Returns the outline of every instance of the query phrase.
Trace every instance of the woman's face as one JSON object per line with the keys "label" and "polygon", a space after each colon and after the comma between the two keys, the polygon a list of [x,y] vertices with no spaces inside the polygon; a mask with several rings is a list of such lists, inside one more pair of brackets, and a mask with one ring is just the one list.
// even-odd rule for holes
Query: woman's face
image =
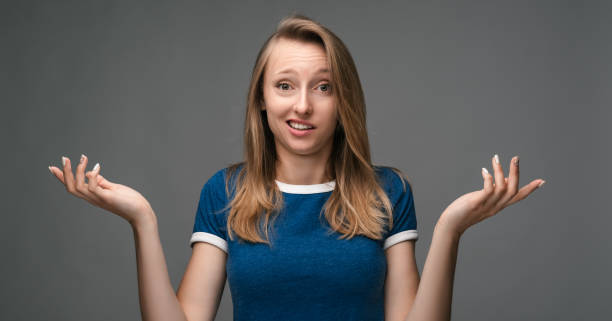
{"label": "woman's face", "polygon": [[333,142],[333,136],[337,121],[335,93],[331,85],[331,77],[325,51],[320,45],[281,38],[273,47],[264,75],[263,86],[264,104],[262,108],[266,110],[268,123],[275,138],[276,149],[279,157],[289,154],[307,156],[330,152]]}

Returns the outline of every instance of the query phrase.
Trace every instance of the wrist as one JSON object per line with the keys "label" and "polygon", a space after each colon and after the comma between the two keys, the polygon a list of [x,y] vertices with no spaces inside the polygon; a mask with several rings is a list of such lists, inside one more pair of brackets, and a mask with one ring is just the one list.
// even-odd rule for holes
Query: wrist
{"label": "wrist", "polygon": [[448,221],[444,218],[444,215],[442,215],[437,222],[434,228],[434,233],[446,235],[451,237],[454,239],[459,240],[461,237],[463,233],[463,231],[462,231],[453,225]]}
{"label": "wrist", "polygon": [[139,230],[151,228],[157,226],[157,218],[155,214],[152,210],[150,210],[142,213],[136,216],[133,220],[129,221],[130,224],[134,230]]}

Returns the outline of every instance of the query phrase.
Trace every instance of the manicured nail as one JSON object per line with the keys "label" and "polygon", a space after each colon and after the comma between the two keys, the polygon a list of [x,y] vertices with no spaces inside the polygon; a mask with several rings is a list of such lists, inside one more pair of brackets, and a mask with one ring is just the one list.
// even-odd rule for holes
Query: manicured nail
{"label": "manicured nail", "polygon": [[62,156],[61,160],[62,158],[62,164],[64,168],[66,165],[66,157]]}
{"label": "manicured nail", "polygon": [[517,156],[519,155],[515,156],[515,158],[514,162],[517,167],[519,164],[519,156]]}
{"label": "manicured nail", "polygon": [[538,188],[542,186],[546,181],[542,180],[538,185]]}
{"label": "manicured nail", "polygon": [[495,154],[494,157],[495,163],[498,164],[500,163],[498,154]]}
{"label": "manicured nail", "polygon": [[100,166],[99,163],[95,163],[97,164],[93,167],[93,171],[97,171],[95,170],[99,169]]}
{"label": "manicured nail", "polygon": [[483,167],[482,170],[485,174],[489,174],[486,168]]}
{"label": "manicured nail", "polygon": [[85,155],[83,154],[81,154],[80,161],[81,164],[84,160],[85,158]]}

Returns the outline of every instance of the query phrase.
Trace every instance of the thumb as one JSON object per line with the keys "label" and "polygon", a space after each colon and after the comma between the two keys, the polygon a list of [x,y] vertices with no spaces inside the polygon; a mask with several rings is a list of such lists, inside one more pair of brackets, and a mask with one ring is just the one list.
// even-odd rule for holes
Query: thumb
{"label": "thumb", "polygon": [[98,174],[98,185],[103,188],[106,189],[110,189],[108,188],[114,187],[115,184],[105,179],[102,175]]}

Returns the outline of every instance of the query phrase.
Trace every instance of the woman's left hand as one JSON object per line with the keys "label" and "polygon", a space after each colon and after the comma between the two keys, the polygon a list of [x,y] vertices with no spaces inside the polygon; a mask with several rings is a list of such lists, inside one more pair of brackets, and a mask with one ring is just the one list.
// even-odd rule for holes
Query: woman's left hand
{"label": "woman's left hand", "polygon": [[519,201],[525,198],[546,181],[539,179],[534,180],[518,190],[519,180],[519,159],[516,155],[511,161],[509,178],[504,177],[503,169],[497,154],[492,159],[495,183],[493,181],[493,176],[483,167],[482,174],[484,181],[484,185],[483,189],[463,195],[451,203],[443,212],[438,222],[441,225],[460,236],[471,226],[485,219],[494,215],[506,207]]}

